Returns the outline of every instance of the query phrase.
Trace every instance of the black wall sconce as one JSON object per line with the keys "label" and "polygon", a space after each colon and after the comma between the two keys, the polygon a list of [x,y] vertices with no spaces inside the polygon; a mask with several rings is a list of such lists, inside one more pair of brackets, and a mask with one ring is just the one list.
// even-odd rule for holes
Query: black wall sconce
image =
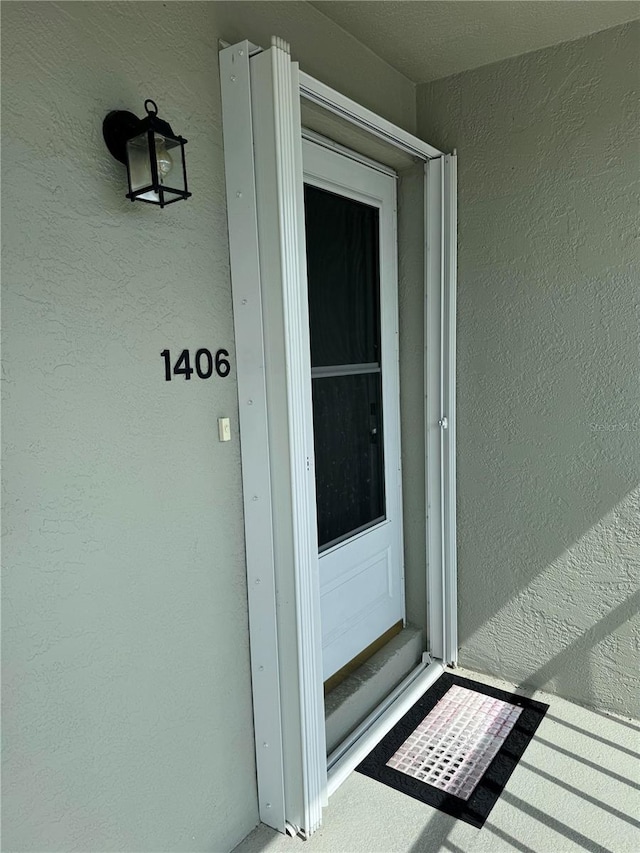
{"label": "black wall sconce", "polygon": [[103,136],[108,149],[115,159],[126,164],[129,188],[126,197],[132,201],[139,200],[162,207],[193,195],[188,191],[184,152],[184,146],[188,140],[174,134],[169,124],[157,117],[158,109],[154,101],[147,99],[144,105],[147,115],[141,120],[128,111],[112,111],[105,118],[103,124]]}

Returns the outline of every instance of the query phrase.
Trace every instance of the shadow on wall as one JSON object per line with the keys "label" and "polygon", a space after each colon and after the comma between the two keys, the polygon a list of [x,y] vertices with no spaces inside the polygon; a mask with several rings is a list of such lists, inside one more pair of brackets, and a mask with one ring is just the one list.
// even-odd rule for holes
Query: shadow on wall
{"label": "shadow on wall", "polygon": [[[485,531],[501,525],[506,549],[486,558],[486,583],[474,589],[472,602],[461,593],[462,662],[471,669],[491,672],[518,683],[526,692],[544,688],[583,704],[609,708],[633,716],[639,716],[637,688],[637,666],[640,641],[637,619],[640,608],[638,585],[640,561],[640,490],[634,489],[597,523],[556,557],[551,556],[562,541],[563,515],[545,530],[535,528],[536,513],[526,518],[527,501],[536,499],[524,493],[521,506],[503,507],[501,519],[486,519]],[[510,569],[511,583],[500,590],[497,579],[507,576]],[[511,538],[504,533],[504,528],[511,528]],[[489,577],[492,566],[497,576]],[[503,596],[512,595],[503,604]]]}
{"label": "shadow on wall", "polygon": [[[547,530],[535,529],[536,513],[526,519],[527,501],[531,497],[524,494],[521,507],[502,507],[502,519],[487,519],[485,531],[497,525],[511,528],[510,544],[502,554],[497,548],[493,561],[487,556],[487,583],[474,590],[473,602],[461,594],[462,658],[465,666],[481,671],[489,671],[518,683],[523,690],[548,689],[582,704],[603,707],[638,717],[637,672],[639,638],[637,619],[640,608],[638,581],[640,562],[640,490],[630,491],[608,514],[554,558],[553,551],[561,547],[564,516],[560,512],[555,525],[550,518]],[[500,590],[497,579],[511,576],[511,583]],[[496,572],[495,578],[488,577],[492,566]],[[512,595],[503,603],[505,593]]]}
{"label": "shadow on wall", "polygon": [[[591,684],[592,679],[590,655],[596,645],[608,643],[613,644],[614,650],[618,651],[620,639],[619,630],[637,616],[640,609],[640,590],[636,592],[612,610],[607,615],[524,680],[519,686],[519,691],[531,694],[539,689],[539,685],[553,683],[560,692],[567,692],[560,689],[565,686],[568,673],[572,673],[572,678],[579,679],[583,686]],[[629,634],[630,659],[633,664],[633,653],[639,637]],[[611,659],[612,668],[615,664],[615,659]],[[617,673],[618,679],[621,674]],[[629,674],[634,676],[635,672]]]}
{"label": "shadow on wall", "polygon": [[[521,161],[485,199],[474,197],[468,172],[486,152],[471,156],[461,170],[459,341],[459,533],[461,661],[465,666],[554,692],[581,703],[639,716],[637,669],[639,645],[626,621],[635,615],[623,606],[625,619],[607,634],[605,617],[635,594],[640,573],[640,409],[638,405],[638,348],[637,259],[631,241],[621,242],[631,223],[630,171],[619,166],[584,174],[588,164],[553,166],[513,131],[510,162]],[[531,132],[544,138],[543,150],[552,150],[546,112]],[[580,636],[600,622],[600,634],[586,653],[578,643]],[[604,180],[616,191],[610,202]],[[550,123],[561,126],[562,110]]]}
{"label": "shadow on wall", "polygon": [[624,604],[635,593],[640,572],[640,407],[637,206],[639,102],[637,98],[639,27],[636,22],[417,87],[419,133],[445,151],[456,147],[459,155],[458,378],[458,500],[459,620],[462,664],[519,683],[536,683],[575,701],[627,714],[638,713],[638,646],[627,621],[599,637],[587,652],[576,641],[619,607],[629,616]]}

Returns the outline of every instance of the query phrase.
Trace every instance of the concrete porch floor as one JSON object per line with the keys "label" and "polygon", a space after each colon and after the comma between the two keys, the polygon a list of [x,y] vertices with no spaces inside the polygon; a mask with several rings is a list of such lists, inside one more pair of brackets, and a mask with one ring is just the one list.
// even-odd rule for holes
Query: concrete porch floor
{"label": "concrete porch floor", "polygon": [[[533,696],[551,707],[482,829],[478,830],[356,772],[334,793],[324,814],[323,826],[309,841],[287,838],[261,824],[235,849],[234,853],[313,853],[318,850],[340,853],[494,853],[517,850],[526,853],[568,853],[572,851],[608,851],[612,853],[639,853],[640,844],[640,765],[637,754],[640,743],[640,723],[586,709],[549,694],[537,691]],[[515,686],[459,668],[455,673],[517,693]]]}

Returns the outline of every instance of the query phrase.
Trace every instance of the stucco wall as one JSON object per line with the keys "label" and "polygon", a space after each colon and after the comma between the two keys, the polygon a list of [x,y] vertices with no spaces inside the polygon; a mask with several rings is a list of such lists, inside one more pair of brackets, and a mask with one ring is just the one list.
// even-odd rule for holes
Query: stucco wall
{"label": "stucco wall", "polygon": [[459,149],[458,485],[458,533],[461,663],[531,687],[543,687],[584,704],[639,716],[638,621],[640,562],[640,392],[639,382],[640,274],[637,243],[640,109],[638,101],[640,29],[637,23],[421,86],[418,91],[419,134],[445,150]]}
{"label": "stucco wall", "polygon": [[[304,68],[411,130],[415,107],[414,87],[305,3],[3,3],[3,93],[4,525],[5,529],[3,595],[4,714],[3,850],[227,851],[257,823],[235,372],[227,379],[165,381],[161,350],[227,347],[234,347],[227,244],[217,40],[245,37],[265,45],[273,32],[289,39]],[[140,114],[146,97],[153,97],[176,131],[188,137],[187,162],[193,198],[163,210],[125,201],[125,173],[103,147],[101,124],[108,109],[130,109]],[[216,418],[231,417],[232,442],[218,443]]]}

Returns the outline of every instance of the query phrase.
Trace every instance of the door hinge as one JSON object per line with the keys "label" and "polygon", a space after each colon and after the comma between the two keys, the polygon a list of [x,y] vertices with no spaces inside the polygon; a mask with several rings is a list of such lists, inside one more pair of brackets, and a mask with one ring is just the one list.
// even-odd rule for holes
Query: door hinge
{"label": "door hinge", "polygon": [[448,420],[446,416],[444,416],[439,419],[438,424],[443,430],[448,428]]}

